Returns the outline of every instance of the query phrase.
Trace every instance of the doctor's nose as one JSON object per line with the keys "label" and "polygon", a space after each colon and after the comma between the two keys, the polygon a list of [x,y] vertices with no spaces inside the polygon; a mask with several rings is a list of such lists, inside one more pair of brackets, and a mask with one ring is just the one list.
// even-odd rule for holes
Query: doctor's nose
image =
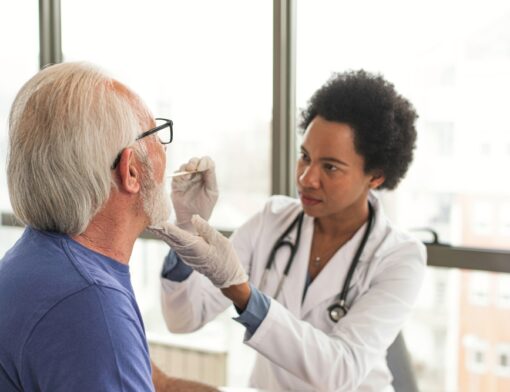
{"label": "doctor's nose", "polygon": [[302,172],[298,174],[298,179],[301,186],[305,188],[320,188],[320,172],[317,168],[312,165],[304,167]]}

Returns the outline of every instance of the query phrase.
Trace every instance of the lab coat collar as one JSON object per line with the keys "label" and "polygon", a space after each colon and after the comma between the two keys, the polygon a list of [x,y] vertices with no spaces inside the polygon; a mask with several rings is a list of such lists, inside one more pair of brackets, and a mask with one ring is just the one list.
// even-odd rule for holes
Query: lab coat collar
{"label": "lab coat collar", "polygon": [[[346,276],[350,265],[363,236],[366,226],[366,222],[345,245],[339,249],[328,263],[311,284],[308,289],[301,311],[301,317],[303,317],[320,303],[326,300],[333,302],[338,298],[343,287]],[[369,200],[374,208],[374,223],[368,239],[350,283],[350,287],[356,285],[359,280],[363,270],[373,257],[379,245],[384,237],[388,227],[388,223],[381,206],[380,202],[374,194],[370,192]],[[299,268],[304,270],[303,279],[303,284],[305,279],[308,266],[308,262],[313,231],[313,219],[311,219],[311,231],[306,238],[308,243],[306,256],[301,256],[305,263]]]}

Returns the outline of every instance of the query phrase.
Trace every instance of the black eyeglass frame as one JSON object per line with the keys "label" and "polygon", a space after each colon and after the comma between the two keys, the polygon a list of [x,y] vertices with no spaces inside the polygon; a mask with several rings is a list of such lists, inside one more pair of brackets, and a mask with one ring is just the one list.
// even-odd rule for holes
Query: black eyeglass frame
{"label": "black eyeglass frame", "polygon": [[[170,140],[164,142],[160,140],[160,143],[165,145],[170,144],[173,140],[173,121],[169,119],[163,118],[155,118],[155,120],[164,121],[164,123],[148,130],[139,135],[135,140],[135,142],[143,138],[151,135],[168,127],[170,131]],[[124,149],[122,149],[117,156],[112,165],[111,169],[114,170],[117,166],[120,160],[121,154]]]}

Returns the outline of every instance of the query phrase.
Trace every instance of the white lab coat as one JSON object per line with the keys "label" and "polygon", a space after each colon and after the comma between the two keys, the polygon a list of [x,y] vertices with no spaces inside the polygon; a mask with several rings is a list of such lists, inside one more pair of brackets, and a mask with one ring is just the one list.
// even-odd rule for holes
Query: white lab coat
{"label": "white lab coat", "polygon": [[[245,343],[255,349],[258,353],[251,379],[251,386],[270,391],[348,391],[371,392],[392,391],[391,376],[386,361],[386,350],[396,337],[415,302],[424,276],[426,261],[425,247],[418,241],[394,228],[386,218],[380,204],[374,194],[369,195],[375,211],[374,225],[352,279],[347,301],[350,311],[336,324],[329,319],[327,310],[341,291],[350,263],[363,235],[366,224],[337,252],[311,284],[303,302],[302,298],[308,266],[313,229],[313,218],[304,215],[300,245],[287,279],[277,300],[271,299],[269,312],[253,336],[246,336]],[[242,263],[250,277],[250,282],[258,287],[270,252],[276,240],[301,210],[299,201],[284,196],[272,196],[264,209],[237,230],[231,239]],[[194,271],[187,280],[180,283],[162,279],[162,307],[167,325],[172,332],[188,332],[196,330],[219,314],[232,303],[203,276]],[[283,247],[276,255],[275,264],[268,275],[267,285],[261,290],[269,296],[273,296],[289,255],[288,247]],[[294,242],[295,230],[289,235]]]}

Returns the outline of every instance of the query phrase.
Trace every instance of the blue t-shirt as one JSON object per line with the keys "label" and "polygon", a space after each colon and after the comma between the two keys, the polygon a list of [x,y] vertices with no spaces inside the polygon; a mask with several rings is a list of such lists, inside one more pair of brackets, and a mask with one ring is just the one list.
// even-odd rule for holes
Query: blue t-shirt
{"label": "blue t-shirt", "polygon": [[21,237],[0,262],[0,392],[17,391],[153,391],[150,361],[143,323],[132,289],[128,266],[90,250],[65,235],[45,232],[27,228]]}

